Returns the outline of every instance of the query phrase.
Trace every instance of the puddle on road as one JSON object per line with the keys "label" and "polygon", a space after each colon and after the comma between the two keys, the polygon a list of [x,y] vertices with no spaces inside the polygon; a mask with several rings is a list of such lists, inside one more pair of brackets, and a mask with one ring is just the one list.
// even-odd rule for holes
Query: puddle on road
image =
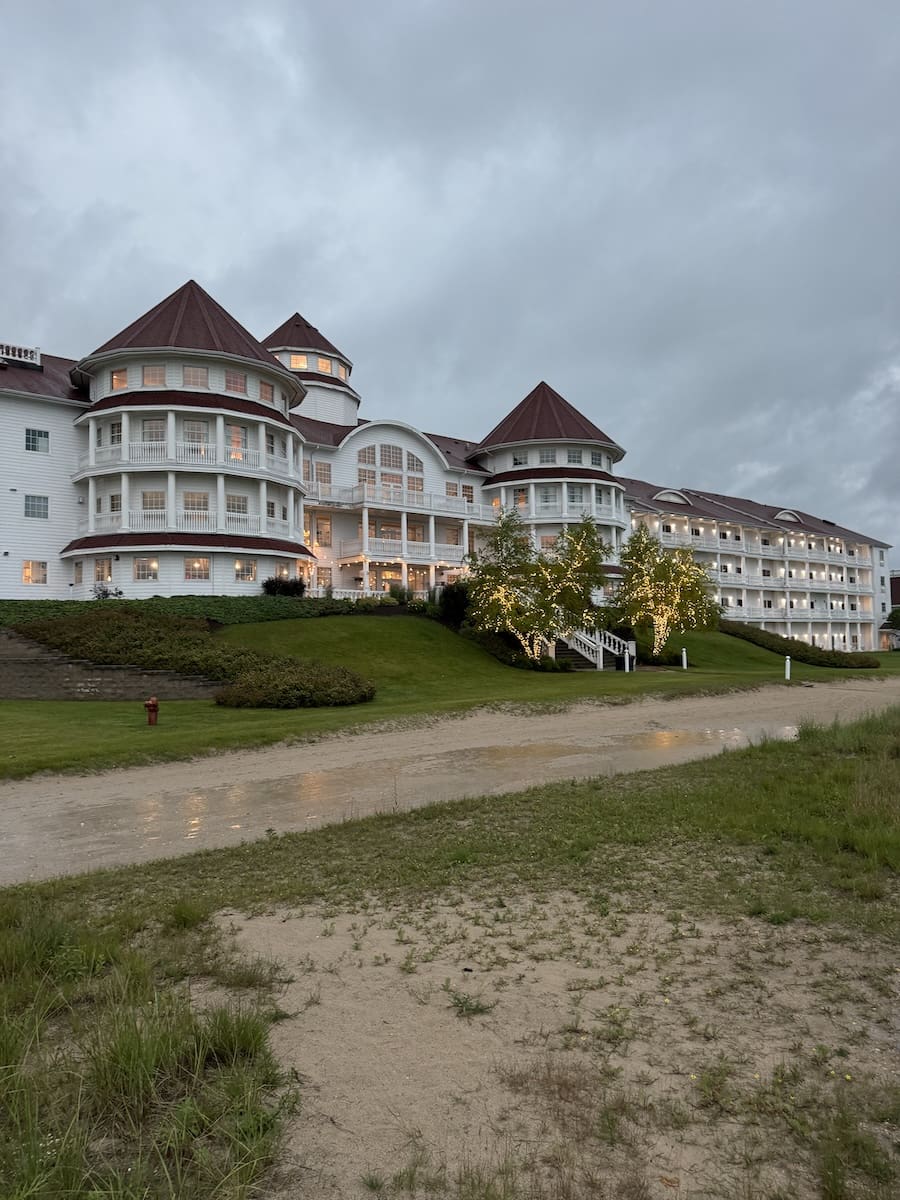
{"label": "puddle on road", "polygon": [[[280,833],[314,828],[379,812],[394,812],[466,796],[502,793],[552,781],[613,774],[675,764],[748,745],[766,737],[787,740],[797,737],[797,726],[760,726],[701,730],[650,730],[615,737],[480,747],[429,754],[411,743],[409,754],[320,770],[313,769],[285,777],[182,791],[120,797],[59,812],[30,829],[20,827],[15,834],[16,850],[0,868],[0,883],[172,855],[262,838],[269,829]],[[314,744],[306,757],[315,758]]]}

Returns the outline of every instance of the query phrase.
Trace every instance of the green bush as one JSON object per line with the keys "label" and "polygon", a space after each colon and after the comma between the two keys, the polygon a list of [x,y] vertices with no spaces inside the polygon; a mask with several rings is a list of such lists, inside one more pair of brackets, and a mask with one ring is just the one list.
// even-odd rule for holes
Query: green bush
{"label": "green bush", "polygon": [[469,606],[469,594],[467,584],[461,580],[447,585],[441,590],[437,598],[438,618],[442,623],[455,630],[459,630],[465,621]]}
{"label": "green bush", "polygon": [[[129,606],[157,615],[188,616],[207,618],[223,625],[254,623],[266,621],[354,614],[354,602],[347,600],[304,598],[258,594],[243,596],[196,596],[154,597],[143,600],[127,601]],[[65,617],[116,605],[121,605],[123,601],[97,601],[11,600],[0,602],[0,626],[13,626],[26,621]]]}
{"label": "green bush", "polygon": [[248,680],[244,694],[254,697],[250,700],[241,699],[238,693],[225,688],[217,702],[245,707],[302,707],[341,705],[369,700],[375,694],[372,683],[345,669],[226,645],[213,639],[206,619],[155,613],[140,605],[119,602],[109,605],[91,605],[72,615],[24,623],[14,627],[23,635],[72,657],[101,665],[127,665],[199,676],[237,686],[241,680]]}
{"label": "green bush", "polygon": [[311,660],[280,660],[273,663],[254,667],[240,674],[237,679],[217,693],[215,699],[217,704],[237,708],[288,708],[341,706],[370,701],[375,696],[375,687],[373,683],[344,668],[324,665]]}
{"label": "green bush", "polygon": [[719,624],[720,632],[737,637],[774,652],[811,665],[849,669],[875,669],[880,667],[880,662],[874,655],[861,652],[848,652],[828,650],[789,638],[742,623],[722,619]]}
{"label": "green bush", "polygon": [[263,592],[270,597],[279,595],[298,598],[302,598],[306,589],[305,581],[301,578],[286,578],[274,576],[265,579],[262,584]]}

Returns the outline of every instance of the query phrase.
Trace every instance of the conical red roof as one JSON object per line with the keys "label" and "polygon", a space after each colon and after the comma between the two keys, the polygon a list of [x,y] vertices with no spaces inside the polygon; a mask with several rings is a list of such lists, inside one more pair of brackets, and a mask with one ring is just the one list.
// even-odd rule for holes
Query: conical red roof
{"label": "conical red roof", "polygon": [[296,312],[264,340],[265,346],[273,349],[314,350],[336,355],[348,362],[346,356],[300,314]]}
{"label": "conical red roof", "polygon": [[545,382],[541,381],[478,445],[477,452],[498,446],[533,441],[574,440],[598,442],[617,447],[616,443]]}
{"label": "conical red roof", "polygon": [[122,349],[175,347],[187,350],[210,350],[281,366],[267,350],[196,282],[190,280],[97,349],[88,359],[105,352]]}

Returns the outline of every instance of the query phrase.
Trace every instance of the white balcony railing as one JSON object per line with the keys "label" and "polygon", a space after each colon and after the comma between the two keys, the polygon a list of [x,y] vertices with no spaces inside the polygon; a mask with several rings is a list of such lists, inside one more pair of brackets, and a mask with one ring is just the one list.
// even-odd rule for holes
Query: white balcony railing
{"label": "white balcony railing", "polygon": [[[223,455],[218,455],[214,442],[175,442],[173,452],[170,457],[168,442],[164,441],[136,442],[95,447],[93,465],[97,467],[106,467],[121,464],[149,465],[156,464],[175,464],[224,469],[228,471],[261,471],[284,478],[297,478],[296,468],[293,473],[287,457],[265,453],[246,447],[225,446]],[[88,470],[92,464],[90,455],[82,454],[78,461],[79,472]]]}
{"label": "white balcony railing", "polygon": [[[369,537],[367,554],[370,558],[427,563],[434,562],[444,562],[448,564],[461,564],[467,552],[463,546],[456,544],[422,542],[408,540],[405,544],[402,540]],[[358,539],[341,540],[338,545],[339,558],[354,559],[362,556],[364,552],[363,541]]]}
{"label": "white balcony railing", "polygon": [[189,510],[179,509],[176,513],[176,529],[183,531],[216,531],[216,511],[211,509],[193,509]]}
{"label": "white balcony railing", "polygon": [[132,531],[151,531],[162,530],[167,527],[166,509],[142,509],[129,511],[129,526]]}
{"label": "white balcony railing", "polygon": [[365,484],[348,487],[316,481],[306,481],[307,503],[319,503],[328,506],[356,508],[366,506],[391,509],[402,508],[418,511],[446,514],[484,522],[493,522],[497,511],[493,506],[437,493],[422,492],[399,488]]}

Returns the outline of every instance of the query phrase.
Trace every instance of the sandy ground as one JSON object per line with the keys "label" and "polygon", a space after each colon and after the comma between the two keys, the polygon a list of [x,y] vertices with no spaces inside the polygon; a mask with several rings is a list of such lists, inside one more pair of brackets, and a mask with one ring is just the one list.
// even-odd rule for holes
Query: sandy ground
{"label": "sandy ground", "polygon": [[181,854],[256,839],[272,828],[281,834],[379,811],[391,811],[471,795],[496,794],[554,780],[612,774],[685,761],[744,744],[762,736],[791,736],[800,721],[850,720],[900,702],[900,677],[801,687],[773,686],[750,692],[672,700],[649,699],[622,706],[584,704],[554,713],[477,711],[466,716],[398,729],[372,729],[319,740],[83,776],[57,775],[0,784],[3,827],[0,885]]}
{"label": "sandy ground", "polygon": [[852,1106],[859,1088],[871,1096],[897,1079],[896,1044],[900,1029],[900,975],[891,956],[806,925],[775,927],[750,918],[692,921],[676,913],[634,912],[620,896],[613,910],[564,894],[538,897],[471,897],[410,910],[221,916],[242,951],[277,959],[290,980],[278,1001],[286,1016],[272,1028],[272,1048],[300,1085],[300,1101],[268,1197],[337,1200],[363,1196],[526,1197],[541,1200],[656,1200],[660,1197],[821,1197],[814,1152],[788,1134],[842,1099]]}

